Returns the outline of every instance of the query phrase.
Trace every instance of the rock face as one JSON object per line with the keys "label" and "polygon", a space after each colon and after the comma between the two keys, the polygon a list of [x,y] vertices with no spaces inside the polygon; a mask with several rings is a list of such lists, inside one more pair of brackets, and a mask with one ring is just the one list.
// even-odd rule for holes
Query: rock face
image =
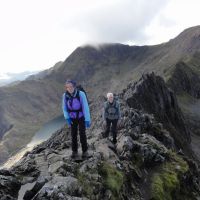
{"label": "rock face", "polygon": [[192,134],[191,135],[191,140],[192,138],[191,144],[192,148],[195,152],[199,159],[200,159],[200,151],[199,147],[200,133],[200,69],[200,53],[198,52],[184,62],[178,62],[172,72],[172,75],[167,82],[168,86],[173,89],[173,90],[176,94],[178,101],[179,104],[186,120],[186,125]]}
{"label": "rock face", "polygon": [[180,148],[184,149],[184,146],[189,144],[191,140],[189,130],[185,126],[184,118],[182,113],[177,103],[176,97],[172,91],[168,89],[164,81],[161,77],[157,76],[153,73],[147,74],[142,76],[142,77],[138,82],[129,84],[127,90],[124,90],[124,97],[130,107],[143,110],[143,111],[154,114],[157,120],[163,123],[164,127],[168,129],[176,141],[176,143]]}
{"label": "rock face", "polygon": [[177,94],[181,94],[181,92],[185,92],[189,94],[195,98],[199,99],[200,97],[200,76],[196,73],[195,73],[193,69],[189,67],[186,63],[182,62],[178,62],[180,63],[177,63],[172,76],[168,82],[169,85]]}
{"label": "rock face", "polygon": [[[130,102],[130,98],[136,97],[134,92],[127,94],[131,87],[130,86],[122,93],[118,95],[123,118],[122,119],[118,130],[117,145],[112,144],[109,138],[102,138],[102,125],[103,123],[100,111],[96,110],[92,127],[87,132],[89,146],[89,150],[92,155],[89,159],[79,162],[75,162],[70,159],[71,149],[71,144],[70,131],[66,126],[58,131],[48,140],[39,145],[29,152],[17,163],[10,169],[6,171],[0,171],[0,189],[1,199],[10,199],[14,200],[18,199],[16,195],[19,193],[19,198],[26,200],[48,200],[61,199],[66,200],[70,199],[74,200],[83,199],[103,199],[107,200],[112,199],[137,200],[162,199],[192,199],[197,200],[200,196],[200,172],[197,164],[182,153],[176,153],[176,141],[174,140],[170,131],[164,128],[164,123],[161,123],[153,114],[149,114],[142,109],[133,108]],[[103,98],[99,98],[99,101],[93,102],[93,107],[97,109],[103,104]],[[146,79],[158,79],[153,75],[147,75],[143,80],[143,84],[146,85]],[[142,87],[142,82],[134,84]],[[152,103],[152,107],[156,105]],[[166,90],[163,95],[167,93]]]}
{"label": "rock face", "polygon": [[0,170],[0,199],[3,200],[12,200],[17,199],[18,195],[18,192],[21,186],[21,184],[19,180],[17,180],[16,176],[12,173],[10,171],[4,170]]}

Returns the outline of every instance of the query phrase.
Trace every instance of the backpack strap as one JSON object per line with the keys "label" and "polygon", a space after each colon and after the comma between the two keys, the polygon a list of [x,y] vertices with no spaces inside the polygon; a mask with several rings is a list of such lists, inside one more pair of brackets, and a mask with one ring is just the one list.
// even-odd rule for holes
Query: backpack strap
{"label": "backpack strap", "polygon": [[80,117],[79,116],[79,112],[83,111],[82,110],[82,106],[80,100],[80,92],[77,88],[77,93],[75,98],[77,98],[80,103],[80,109],[74,112],[76,112],[76,118]]}
{"label": "backpack strap", "polygon": [[[80,100],[80,93],[79,95],[80,91],[78,89],[75,97],[70,94],[70,93],[66,91],[65,94],[66,102],[68,111],[71,112],[75,112],[76,114],[76,118],[78,118],[79,114],[79,112],[83,111],[82,110],[82,106]],[[77,98],[80,103],[80,107],[81,105],[80,109],[77,110],[71,109],[68,107],[68,100],[70,105],[72,108],[73,103],[73,99],[76,98]]]}
{"label": "backpack strap", "polygon": [[105,111],[107,114],[108,112],[109,107],[115,107],[113,108],[117,109],[117,103],[115,99],[112,106],[109,102],[109,101],[106,102],[106,106]]}
{"label": "backpack strap", "polygon": [[80,103],[80,90],[77,89],[77,92],[76,97],[79,101]]}

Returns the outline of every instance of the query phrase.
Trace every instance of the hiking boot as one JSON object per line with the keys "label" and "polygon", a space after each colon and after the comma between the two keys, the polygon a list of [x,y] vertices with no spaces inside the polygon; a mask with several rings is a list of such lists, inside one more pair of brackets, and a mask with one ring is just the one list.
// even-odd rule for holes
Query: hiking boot
{"label": "hiking boot", "polygon": [[82,153],[82,158],[85,159],[92,157],[93,156],[89,154],[88,151],[86,151]]}
{"label": "hiking boot", "polygon": [[78,157],[78,152],[73,151],[71,155],[71,158],[74,159]]}

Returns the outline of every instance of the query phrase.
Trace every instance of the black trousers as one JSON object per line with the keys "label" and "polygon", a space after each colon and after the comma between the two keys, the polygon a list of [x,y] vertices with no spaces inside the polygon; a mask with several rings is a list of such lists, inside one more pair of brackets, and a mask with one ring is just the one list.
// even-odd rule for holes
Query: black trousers
{"label": "black trousers", "polygon": [[[113,135],[113,142],[116,143],[117,141],[116,137],[117,139],[117,125],[118,119],[110,120],[111,119],[106,119],[106,126],[105,137],[108,137],[109,136],[110,128]],[[111,125],[112,123],[112,127],[111,129]]]}
{"label": "black trousers", "polygon": [[81,119],[72,119],[71,131],[72,145],[72,150],[73,152],[77,152],[78,150],[78,140],[77,142],[78,128],[79,130],[80,140],[82,148],[83,153],[84,152],[87,151],[88,147],[87,142],[86,133],[85,122],[84,117],[79,118]]}

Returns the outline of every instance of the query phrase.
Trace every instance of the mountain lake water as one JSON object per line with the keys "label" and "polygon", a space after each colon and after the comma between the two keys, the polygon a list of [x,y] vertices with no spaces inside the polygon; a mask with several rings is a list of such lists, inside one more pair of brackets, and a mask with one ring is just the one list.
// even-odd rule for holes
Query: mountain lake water
{"label": "mountain lake water", "polygon": [[0,169],[5,168],[9,169],[12,165],[19,161],[27,151],[31,151],[35,146],[50,138],[54,132],[55,133],[58,130],[62,128],[64,125],[66,123],[64,118],[63,115],[62,115],[44,124],[39,131],[36,132],[31,141],[31,142],[26,145],[27,146],[23,148],[18,152],[14,155],[9,158],[1,167],[0,165]]}

